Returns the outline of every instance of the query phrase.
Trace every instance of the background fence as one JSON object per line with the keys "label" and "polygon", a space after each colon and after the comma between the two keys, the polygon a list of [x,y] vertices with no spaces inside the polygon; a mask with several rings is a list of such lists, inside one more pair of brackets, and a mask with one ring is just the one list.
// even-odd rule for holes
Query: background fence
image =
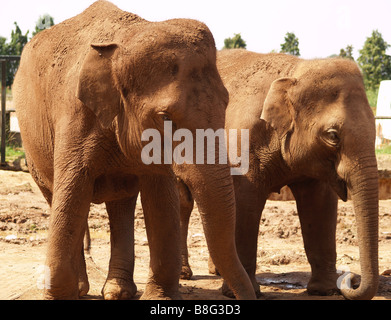
{"label": "background fence", "polygon": [[0,163],[3,167],[6,163],[6,139],[7,131],[6,133],[7,123],[7,116],[8,115],[15,110],[6,110],[6,85],[7,63],[9,61],[15,61],[20,60],[20,56],[15,56],[9,55],[5,56],[0,54],[1,74],[1,141],[0,148],[1,152]]}

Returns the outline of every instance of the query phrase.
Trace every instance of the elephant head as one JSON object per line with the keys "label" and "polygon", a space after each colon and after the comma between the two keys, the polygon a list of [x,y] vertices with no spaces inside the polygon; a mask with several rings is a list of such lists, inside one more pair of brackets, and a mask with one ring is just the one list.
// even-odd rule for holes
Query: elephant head
{"label": "elephant head", "polygon": [[290,77],[277,79],[272,83],[264,104],[261,118],[267,121],[276,130],[281,142],[281,152],[286,163],[294,175],[326,180],[333,188],[342,200],[346,201],[349,192],[353,200],[357,225],[362,277],[360,286],[356,289],[342,289],[342,294],[348,299],[371,299],[376,292],[378,285],[378,180],[377,163],[375,155],[375,125],[374,116],[367,99],[361,74],[355,63],[346,60],[330,59],[326,60],[302,61]]}
{"label": "elephant head", "polygon": [[[196,21],[186,20],[172,20],[157,23],[138,22],[141,26],[135,34],[129,33],[119,30],[114,40],[107,43],[95,43],[89,48],[81,67],[76,95],[92,112],[99,120],[103,129],[115,131],[119,147],[132,164],[136,164],[140,174],[177,175],[190,187],[202,213],[207,241],[214,260],[222,274],[232,286],[234,292],[241,298],[254,298],[252,286],[236,254],[234,236],[235,205],[232,178],[227,164],[196,164],[194,160],[183,164],[173,163],[164,158],[164,151],[157,163],[147,164],[143,163],[141,155],[144,145],[142,140],[143,132],[152,128],[162,137],[168,134],[165,130],[167,122],[174,131],[185,127],[195,138],[197,129],[217,129],[224,128],[224,117],[229,95],[223,84],[216,67],[216,51],[213,37],[205,25]],[[194,143],[193,154],[196,159],[196,147]]]}

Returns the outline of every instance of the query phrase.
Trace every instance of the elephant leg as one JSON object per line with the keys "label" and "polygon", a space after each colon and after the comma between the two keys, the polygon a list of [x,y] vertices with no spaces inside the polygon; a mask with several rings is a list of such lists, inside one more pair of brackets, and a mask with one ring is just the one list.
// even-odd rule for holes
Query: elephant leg
{"label": "elephant leg", "polygon": [[[26,155],[29,167],[29,170],[33,178],[37,184],[50,207],[52,207],[53,192],[44,184],[39,174],[36,169],[33,161]],[[79,297],[83,296],[87,294],[89,290],[89,285],[86,267],[84,252],[83,247],[80,254],[79,269],[79,280],[78,278]],[[89,230],[87,224],[86,230],[86,234],[84,238],[84,244],[83,242],[84,249],[88,252],[90,245]],[[56,193],[60,192],[58,189]]]}
{"label": "elephant leg", "polygon": [[147,236],[150,249],[150,258],[149,277],[142,299],[180,299],[179,288],[179,281],[181,269],[181,263],[180,240],[179,195],[176,183],[173,178],[166,176],[143,176],[140,180],[141,199],[143,207]]}
{"label": "elephant leg", "polygon": [[91,245],[91,240],[89,228],[87,222],[87,226],[85,234],[83,241],[83,246],[84,252],[88,254],[90,253]]}
{"label": "elephant leg", "polygon": [[90,289],[90,283],[88,282],[87,267],[85,256],[85,254],[90,254],[91,244],[90,230],[88,226],[88,222],[87,221],[86,233],[85,231],[83,242],[83,247],[81,251],[81,256],[79,270],[79,297],[82,297],[86,295]]}
{"label": "elephant leg", "polygon": [[189,189],[181,180],[177,182],[179,192],[180,200],[180,222],[181,250],[182,266],[180,278],[188,280],[192,277],[193,273],[190,266],[189,262],[189,258],[187,242],[189,221],[194,205],[194,200]]}
{"label": "elephant leg", "polygon": [[[81,261],[81,255],[83,239],[87,225],[87,220],[93,189],[93,184],[89,181],[88,176],[82,167],[75,173],[70,170],[58,168],[54,175],[54,186],[49,227],[48,246],[46,265],[49,273],[50,282],[45,285],[45,298],[50,299],[76,299],[79,295],[79,272]],[[78,164],[73,168],[80,168]],[[71,162],[66,163],[71,166]]]}
{"label": "elephant leg", "polygon": [[88,221],[83,241],[83,247],[81,251],[81,257],[79,269],[79,297],[86,296],[89,290],[89,283],[88,279],[86,263],[85,258],[85,254],[89,254],[90,252],[91,244],[90,233],[88,225]]}
{"label": "elephant leg", "polygon": [[306,180],[306,181],[290,185],[290,187],[295,197],[302,230],[304,245],[307,257],[311,267],[311,277],[307,287],[308,293],[314,295],[330,295],[338,292],[337,286],[336,259],[336,240],[335,236],[336,232],[337,215],[338,197],[332,189],[327,183],[316,180]]}
{"label": "elephant leg", "polygon": [[[81,255],[79,269],[79,279],[78,283],[79,289],[79,297],[86,296],[89,290],[89,284],[87,272],[85,257],[85,240],[83,243],[83,247],[81,251]],[[87,229],[88,231],[88,227],[87,225]]]}
{"label": "elephant leg", "polygon": [[[257,297],[261,296],[260,288],[255,276],[257,265],[257,248],[260,218],[266,201],[266,197],[261,196],[259,188],[246,179],[246,177],[239,177],[239,176],[234,179],[236,203],[236,230],[235,234],[236,240],[236,246],[239,258],[243,266],[247,272],[254,288],[255,293]],[[224,281],[222,290],[224,295],[231,297],[233,297],[233,295]]]}
{"label": "elephant leg", "polygon": [[213,261],[211,257],[212,256],[209,256],[208,263],[208,270],[210,274],[215,275],[220,275],[220,274]]}
{"label": "elephant leg", "polygon": [[134,213],[137,200],[137,195],[131,198],[116,201],[106,202],[106,209],[108,213],[110,223],[111,245],[111,255],[108,275],[102,291],[104,299],[111,300],[130,299],[136,294],[137,288],[133,280],[135,256],[134,249]]}

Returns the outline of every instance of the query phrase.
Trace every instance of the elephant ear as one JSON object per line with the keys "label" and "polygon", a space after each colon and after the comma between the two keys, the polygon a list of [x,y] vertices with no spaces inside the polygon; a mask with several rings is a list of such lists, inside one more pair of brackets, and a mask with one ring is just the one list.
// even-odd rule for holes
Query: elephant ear
{"label": "elephant ear", "polygon": [[293,122],[295,112],[289,95],[290,90],[296,85],[298,79],[292,78],[281,78],[274,81],[271,86],[265,100],[261,116],[261,118],[270,123],[271,125],[277,132],[280,137],[284,136],[288,131],[291,127]]}
{"label": "elephant ear", "polygon": [[92,44],[89,52],[86,56],[81,69],[78,80],[78,84],[76,94],[77,98],[86,106],[93,111],[104,128],[108,128],[120,111],[120,94],[115,85],[115,81],[113,76],[112,59],[111,59],[118,46],[112,42],[108,44]]}

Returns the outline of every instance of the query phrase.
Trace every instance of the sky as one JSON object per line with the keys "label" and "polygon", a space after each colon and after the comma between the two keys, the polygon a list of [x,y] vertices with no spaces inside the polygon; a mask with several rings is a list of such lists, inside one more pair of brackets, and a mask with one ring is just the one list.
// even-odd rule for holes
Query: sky
{"label": "sky", "polygon": [[[391,44],[391,0],[235,0],[137,0],[112,0],[120,9],[137,14],[143,18],[152,21],[160,21],[173,18],[187,18],[196,19],[205,23],[214,35],[217,49],[221,49],[224,44],[224,38],[233,37],[235,33],[240,33],[247,44],[247,49],[256,52],[266,53],[273,50],[278,52],[287,32],[293,32],[298,38],[301,57],[308,59],[328,57],[333,54],[337,54],[348,45],[354,45],[353,55],[357,59],[367,37],[371,35],[372,31],[378,29],[385,41]],[[55,23],[59,23],[78,14],[92,4],[95,0],[69,0],[65,1],[45,0],[0,0],[0,35],[9,39],[11,32],[14,28],[14,20],[18,23],[23,33],[30,29],[30,36],[39,17],[46,13],[53,17]],[[386,53],[391,54],[391,49]]]}

